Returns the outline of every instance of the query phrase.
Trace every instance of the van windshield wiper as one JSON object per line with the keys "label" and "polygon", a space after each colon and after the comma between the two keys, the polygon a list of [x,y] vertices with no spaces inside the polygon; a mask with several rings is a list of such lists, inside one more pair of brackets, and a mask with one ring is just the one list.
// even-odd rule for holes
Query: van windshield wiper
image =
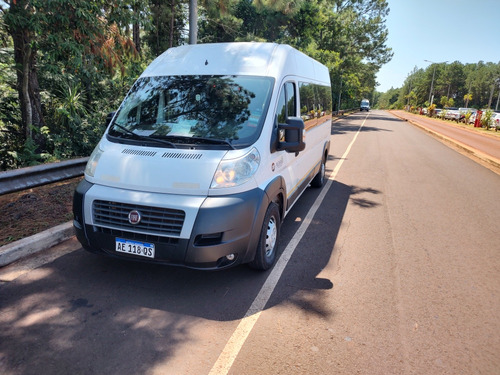
{"label": "van windshield wiper", "polygon": [[181,140],[186,143],[190,141],[196,141],[191,143],[197,143],[220,144],[229,146],[230,148],[234,150],[236,149],[229,140],[223,139],[212,138],[204,137],[191,136],[171,135],[167,135],[162,137],[164,138]]}
{"label": "van windshield wiper", "polygon": [[152,141],[170,146],[174,148],[178,147],[173,143],[167,140],[161,139],[154,137],[143,136],[136,133],[128,129],[123,126],[116,123],[112,124],[122,130],[133,137],[134,138],[138,140],[148,141]]}

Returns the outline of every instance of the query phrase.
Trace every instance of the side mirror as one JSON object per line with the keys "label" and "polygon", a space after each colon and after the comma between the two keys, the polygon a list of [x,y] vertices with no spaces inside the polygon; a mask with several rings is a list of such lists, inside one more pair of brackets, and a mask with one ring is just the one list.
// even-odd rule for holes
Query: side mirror
{"label": "side mirror", "polygon": [[283,150],[290,153],[298,153],[305,149],[305,142],[303,142],[303,135],[305,126],[303,120],[297,117],[291,117],[286,120],[286,124],[278,124],[278,131],[281,135],[284,131],[284,142],[282,139],[279,141],[277,149],[280,151]]}
{"label": "side mirror", "polygon": [[111,121],[116,113],[116,111],[112,111],[114,112],[110,112],[106,117],[105,125],[107,129],[107,127],[108,127]]}

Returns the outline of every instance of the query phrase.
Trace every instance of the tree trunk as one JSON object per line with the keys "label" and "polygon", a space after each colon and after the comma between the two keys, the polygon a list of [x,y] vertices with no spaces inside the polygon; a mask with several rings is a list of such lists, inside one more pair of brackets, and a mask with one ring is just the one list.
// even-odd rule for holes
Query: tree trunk
{"label": "tree trunk", "polygon": [[[17,80],[17,88],[21,112],[23,134],[26,140],[32,138],[41,150],[45,147],[44,138],[39,131],[43,124],[43,118],[36,66],[36,57],[37,53],[36,49],[32,47],[34,40],[33,34],[27,29],[15,23],[8,24],[9,32],[13,38],[14,48],[14,58],[16,66]],[[10,11],[14,15],[29,18],[28,7],[20,1],[10,3]]]}
{"label": "tree trunk", "polygon": [[134,15],[135,20],[133,24],[133,41],[136,49],[139,54],[140,56],[141,54],[141,46],[140,33],[139,16],[139,12],[140,12],[138,3],[134,3],[133,9]]}
{"label": "tree trunk", "polygon": [[171,16],[169,42],[169,48],[172,48],[173,46],[174,30],[175,12],[175,0],[172,0],[171,3]]}
{"label": "tree trunk", "polygon": [[491,88],[490,96],[489,98],[488,105],[488,109],[491,109],[492,99],[493,101],[493,95],[495,87],[494,83]]}

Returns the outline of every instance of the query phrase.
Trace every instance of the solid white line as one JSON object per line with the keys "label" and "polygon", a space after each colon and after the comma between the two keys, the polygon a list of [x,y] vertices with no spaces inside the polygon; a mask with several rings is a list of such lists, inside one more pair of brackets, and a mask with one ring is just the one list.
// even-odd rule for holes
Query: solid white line
{"label": "solid white line", "polygon": [[367,115],[338,163],[329,177],[321,192],[316,199],[298,230],[290,241],[272,270],[252,304],[230,338],[216,362],[208,375],[223,375],[228,373],[236,358],[263,310],[276,286],[285,268],[292,256],[298,244],[302,238],[327,193],[336,177],[343,163],[346,159],[364,124],[368,116]]}

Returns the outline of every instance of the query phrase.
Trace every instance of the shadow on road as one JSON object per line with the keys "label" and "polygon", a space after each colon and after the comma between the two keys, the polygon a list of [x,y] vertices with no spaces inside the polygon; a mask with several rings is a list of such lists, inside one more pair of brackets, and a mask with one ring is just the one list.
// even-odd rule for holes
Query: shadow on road
{"label": "shadow on road", "polygon": [[[360,128],[360,124],[363,119],[367,116],[366,113],[355,113],[340,121],[336,121],[332,123],[331,134],[334,135],[339,135],[353,132],[357,132]],[[383,115],[370,113],[368,117],[372,120],[394,121],[403,122],[404,121],[392,116],[385,116]],[[378,132],[383,131],[388,132],[392,132],[392,130],[369,126],[363,126],[360,131],[363,132]]]}
{"label": "shadow on road", "polygon": [[[53,373],[110,373],[130,374],[147,373],[159,360],[163,363],[173,356],[178,346],[192,341],[191,332],[204,321],[234,321],[242,319],[269,274],[255,271],[243,266],[220,272],[206,272],[116,260],[78,250],[31,272],[13,282],[0,287],[0,373],[24,374]],[[331,281],[320,276],[332,256],[347,205],[351,203],[366,208],[374,207],[375,203],[355,197],[361,193],[379,194],[373,189],[348,186],[334,180],[307,232],[299,244],[266,308],[284,303],[291,303],[308,313],[323,316],[334,314],[324,297],[327,290],[333,287]],[[296,231],[321,190],[309,188],[301,198],[301,203],[291,210],[282,227],[281,250],[285,247]]]}

